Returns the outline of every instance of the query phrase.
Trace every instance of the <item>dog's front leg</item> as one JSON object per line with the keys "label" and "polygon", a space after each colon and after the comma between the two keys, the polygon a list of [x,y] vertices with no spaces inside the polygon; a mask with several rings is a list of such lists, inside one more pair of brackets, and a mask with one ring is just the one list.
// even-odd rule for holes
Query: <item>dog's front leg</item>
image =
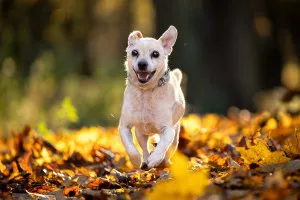
{"label": "dog's front leg", "polygon": [[129,156],[131,162],[135,167],[139,167],[141,163],[141,156],[140,154],[134,145],[133,140],[131,129],[129,126],[125,126],[127,127],[120,127],[119,130],[120,136],[123,144],[125,148],[127,153]]}
{"label": "dog's front leg", "polygon": [[158,166],[164,159],[168,150],[173,142],[175,135],[175,131],[173,126],[165,126],[161,128],[160,136],[160,140],[158,144],[155,148],[151,154],[148,158],[146,163],[148,169]]}

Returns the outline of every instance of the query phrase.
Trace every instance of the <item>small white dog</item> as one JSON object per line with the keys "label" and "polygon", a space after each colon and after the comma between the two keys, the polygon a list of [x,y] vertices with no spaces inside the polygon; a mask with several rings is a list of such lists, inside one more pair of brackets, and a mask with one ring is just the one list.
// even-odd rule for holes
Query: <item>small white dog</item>
{"label": "small white dog", "polygon": [[[182,77],[182,72],[178,69],[171,71],[168,66],[168,57],[172,51],[172,48],[177,38],[177,30],[174,26],[170,26],[168,30],[157,40],[153,38],[143,38],[141,31],[133,31],[128,37],[127,58],[125,64],[128,75],[127,80],[127,86],[125,90],[123,103],[119,127],[119,131],[121,139],[133,165],[144,169],[148,169],[167,164],[177,148],[179,139],[180,122],[185,110],[185,100],[180,85]],[[148,144],[148,137],[154,134],[160,134],[160,141],[151,153],[149,153]],[[143,162],[141,166],[141,156],[134,145],[131,131],[131,127],[135,127],[135,132],[137,140],[143,151]]]}

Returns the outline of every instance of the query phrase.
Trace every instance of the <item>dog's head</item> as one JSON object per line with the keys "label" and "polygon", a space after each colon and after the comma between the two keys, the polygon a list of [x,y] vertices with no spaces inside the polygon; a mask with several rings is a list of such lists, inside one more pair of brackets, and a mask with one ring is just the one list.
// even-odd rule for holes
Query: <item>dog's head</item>
{"label": "dog's head", "polygon": [[144,38],[140,31],[134,31],[129,35],[128,40],[128,46],[126,50],[127,54],[126,69],[132,78],[132,81],[136,82],[141,87],[158,81],[158,80],[167,69],[168,65],[168,57],[171,53],[174,45],[177,38],[177,30],[174,26],[170,26],[168,29],[158,40],[153,38]]}

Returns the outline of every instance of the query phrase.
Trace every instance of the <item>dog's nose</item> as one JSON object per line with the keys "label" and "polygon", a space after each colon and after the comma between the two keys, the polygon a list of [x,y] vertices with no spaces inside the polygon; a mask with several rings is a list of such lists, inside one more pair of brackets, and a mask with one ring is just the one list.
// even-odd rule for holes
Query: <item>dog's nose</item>
{"label": "dog's nose", "polygon": [[138,66],[139,70],[143,71],[147,69],[148,63],[145,61],[143,60],[138,62]]}

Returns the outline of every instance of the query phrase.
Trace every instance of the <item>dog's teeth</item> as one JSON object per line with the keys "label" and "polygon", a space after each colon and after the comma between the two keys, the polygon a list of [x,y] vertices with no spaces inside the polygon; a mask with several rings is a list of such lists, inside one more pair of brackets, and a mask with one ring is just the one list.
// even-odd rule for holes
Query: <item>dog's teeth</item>
{"label": "dog's teeth", "polygon": [[138,78],[146,80],[149,78],[149,74],[138,74]]}

